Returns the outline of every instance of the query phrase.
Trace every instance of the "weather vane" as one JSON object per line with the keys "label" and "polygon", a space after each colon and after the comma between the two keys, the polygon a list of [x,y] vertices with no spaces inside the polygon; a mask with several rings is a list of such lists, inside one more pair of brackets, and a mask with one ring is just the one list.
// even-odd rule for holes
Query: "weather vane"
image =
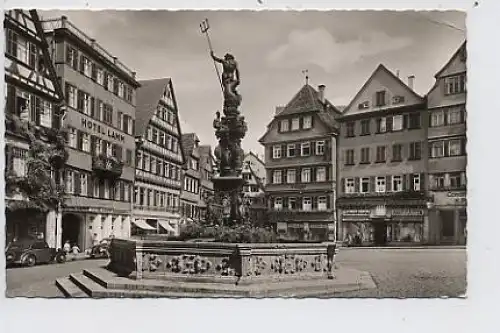
{"label": "weather vane", "polygon": [[302,70],[302,74],[306,75],[305,76],[306,86],[308,83],[309,78],[308,73],[308,69],[304,69],[306,70]]}

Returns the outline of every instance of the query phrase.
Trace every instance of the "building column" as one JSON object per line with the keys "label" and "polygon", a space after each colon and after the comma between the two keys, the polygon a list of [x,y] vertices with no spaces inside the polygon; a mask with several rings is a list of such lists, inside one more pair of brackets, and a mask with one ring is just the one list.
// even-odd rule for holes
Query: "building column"
{"label": "building column", "polygon": [[119,215],[114,219],[114,229],[112,230],[111,231],[114,236],[118,238],[123,238],[124,229],[123,226],[122,217],[123,216]]}
{"label": "building column", "polygon": [[131,232],[131,217],[129,216],[125,216],[122,221],[123,225],[123,229],[124,231],[122,237],[125,238],[130,238]]}
{"label": "building column", "polygon": [[59,208],[56,213],[55,220],[55,241],[56,239],[55,246],[57,248],[62,248],[63,244],[62,233],[62,210],[63,209]]}
{"label": "building column", "polygon": [[423,228],[422,233],[422,243],[424,243],[425,244],[430,242],[431,237],[430,237],[429,218],[431,211],[430,209],[425,209],[424,212]]}
{"label": "building column", "polygon": [[97,240],[101,241],[100,240],[104,237],[102,237],[103,232],[102,219],[102,215],[100,214],[96,214],[98,215],[95,215],[93,220],[92,223],[93,228],[93,233],[97,234]]}
{"label": "building column", "polygon": [[102,232],[103,232],[102,238],[106,238],[110,236],[112,230],[111,229],[113,217],[112,214],[108,214],[106,215],[105,216]]}
{"label": "building column", "polygon": [[47,213],[46,217],[45,230],[45,240],[49,246],[49,247],[54,248],[58,247],[57,246],[57,215],[55,210],[51,210]]}

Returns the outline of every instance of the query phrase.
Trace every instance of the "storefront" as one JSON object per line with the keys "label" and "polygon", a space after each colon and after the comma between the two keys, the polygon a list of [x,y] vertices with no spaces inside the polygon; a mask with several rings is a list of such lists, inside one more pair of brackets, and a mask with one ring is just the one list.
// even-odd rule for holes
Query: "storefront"
{"label": "storefront", "polygon": [[467,228],[466,191],[449,191],[447,192],[433,192],[434,201],[432,206],[430,207],[429,216],[430,242],[436,244],[466,245]]}
{"label": "storefront", "polygon": [[423,242],[424,238],[423,234],[425,215],[425,209],[421,208],[413,208],[387,207],[383,205],[377,205],[369,209],[365,208],[361,209],[340,209],[341,230],[342,240],[347,244],[352,246],[373,245],[396,245],[405,243],[410,244],[419,244]]}
{"label": "storefront", "polygon": [[336,230],[334,222],[326,220],[328,221],[319,221],[297,222],[287,222],[281,221],[276,223],[277,234],[284,238],[299,241],[335,241],[335,230]]}

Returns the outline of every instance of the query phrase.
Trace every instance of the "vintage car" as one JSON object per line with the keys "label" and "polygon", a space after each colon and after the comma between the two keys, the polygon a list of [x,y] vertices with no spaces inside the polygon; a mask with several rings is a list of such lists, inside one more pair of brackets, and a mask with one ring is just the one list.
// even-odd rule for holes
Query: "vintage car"
{"label": "vintage car", "polygon": [[50,248],[48,244],[43,240],[38,239],[34,237],[26,237],[15,240],[9,243],[5,251],[6,257],[6,263],[8,267],[15,264],[26,266],[34,266],[39,263],[48,263],[53,262],[62,263],[66,261],[66,253],[61,249]]}
{"label": "vintage car", "polygon": [[97,244],[92,247],[90,251],[90,257],[93,258],[108,258],[109,256],[109,246],[111,242],[111,238],[104,238]]}

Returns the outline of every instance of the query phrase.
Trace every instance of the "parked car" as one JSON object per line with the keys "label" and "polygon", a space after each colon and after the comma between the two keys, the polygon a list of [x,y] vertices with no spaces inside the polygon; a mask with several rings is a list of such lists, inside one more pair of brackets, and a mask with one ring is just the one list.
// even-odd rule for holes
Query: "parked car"
{"label": "parked car", "polygon": [[5,250],[6,256],[6,262],[7,266],[15,264],[19,264],[25,266],[34,266],[37,264],[42,263],[46,264],[52,262],[62,263],[66,261],[66,253],[61,249],[50,248],[47,242],[33,237],[26,237],[10,242]]}
{"label": "parked car", "polygon": [[111,238],[103,238],[99,243],[99,244],[93,246],[90,251],[90,257],[93,258],[108,258],[109,256],[109,246],[111,242]]}

